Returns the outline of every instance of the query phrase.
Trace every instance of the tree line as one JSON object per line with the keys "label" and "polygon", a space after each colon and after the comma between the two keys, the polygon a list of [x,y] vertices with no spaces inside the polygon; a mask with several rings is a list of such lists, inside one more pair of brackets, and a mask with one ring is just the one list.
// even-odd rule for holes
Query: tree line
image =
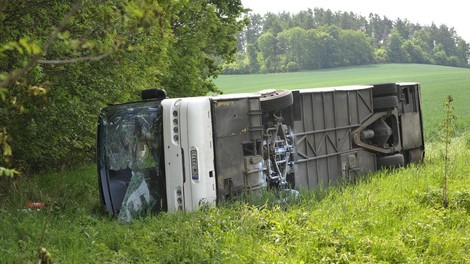
{"label": "tree line", "polygon": [[46,0],[0,0],[0,176],[12,176],[20,172],[62,168],[92,160],[95,148],[95,130],[99,109],[110,103],[138,100],[139,90],[155,87],[164,88],[171,97],[203,95],[217,90],[212,80],[222,69],[223,62],[232,60],[236,50],[237,35],[247,23],[247,19],[240,19],[246,11],[239,0],[133,0],[121,1],[101,0],[54,1]]}
{"label": "tree line", "polygon": [[251,12],[247,16],[251,23],[238,34],[236,61],[225,65],[223,72],[229,74],[283,72],[318,69],[375,63],[409,63],[432,64],[461,67],[469,67],[470,45],[458,35],[454,28],[443,25],[423,25],[412,23],[405,19],[390,20],[386,17],[371,13],[367,18],[350,12],[334,12],[320,8],[315,8],[293,14],[286,12],[276,14],[268,13],[263,16]]}

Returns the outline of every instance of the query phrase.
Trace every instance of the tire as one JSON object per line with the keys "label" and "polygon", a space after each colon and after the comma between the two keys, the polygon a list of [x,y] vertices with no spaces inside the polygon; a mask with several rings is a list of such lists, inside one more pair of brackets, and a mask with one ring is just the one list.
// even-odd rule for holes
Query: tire
{"label": "tire", "polygon": [[407,157],[407,163],[420,163],[423,161],[424,157],[424,150],[419,148],[415,148],[415,149],[408,150],[405,152]]}
{"label": "tire", "polygon": [[398,106],[399,104],[398,97],[396,96],[382,96],[384,97],[379,97],[373,98],[374,109],[391,109]]}
{"label": "tire", "polygon": [[405,165],[405,162],[404,155],[400,154],[396,154],[394,155],[379,157],[377,159],[377,168],[379,169],[388,168],[392,168]]}
{"label": "tire", "polygon": [[374,98],[375,97],[380,96],[393,95],[397,95],[398,89],[397,90],[397,85],[394,83],[386,83],[382,84],[375,84],[372,90]]}
{"label": "tire", "polygon": [[292,92],[287,90],[264,90],[266,91],[261,91],[258,93],[261,97],[260,98],[261,108],[263,112],[270,112],[280,110],[284,108],[288,107],[292,105],[294,101]]}

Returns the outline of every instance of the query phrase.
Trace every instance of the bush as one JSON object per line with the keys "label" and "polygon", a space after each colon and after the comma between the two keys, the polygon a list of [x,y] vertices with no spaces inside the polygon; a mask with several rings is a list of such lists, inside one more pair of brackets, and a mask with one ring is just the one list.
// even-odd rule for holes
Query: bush
{"label": "bush", "polygon": [[295,72],[300,70],[301,69],[300,65],[296,62],[289,62],[287,65],[287,71],[290,72]]}
{"label": "bush", "polygon": [[379,48],[381,49],[376,49],[374,53],[375,61],[378,63],[385,63],[389,60],[388,59],[387,53],[385,49]]}

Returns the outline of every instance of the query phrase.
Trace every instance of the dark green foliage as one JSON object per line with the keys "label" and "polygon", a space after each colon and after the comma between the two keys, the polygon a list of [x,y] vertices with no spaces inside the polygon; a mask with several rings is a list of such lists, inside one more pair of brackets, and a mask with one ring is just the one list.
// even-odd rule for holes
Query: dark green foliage
{"label": "dark green foliage", "polygon": [[[2,135],[1,146],[11,145],[13,156],[8,158],[8,165],[4,154],[0,163],[0,168],[10,166],[26,171],[66,167],[90,160],[94,157],[95,125],[99,109],[109,103],[136,100],[139,90],[157,86],[166,89],[170,96],[186,96],[203,95],[216,89],[211,80],[220,72],[222,63],[232,60],[236,50],[236,34],[246,25],[246,21],[238,19],[244,11],[240,1],[213,0],[197,1],[154,0],[116,1],[82,1],[77,5],[68,1],[24,0],[0,1],[0,128],[5,128],[9,139]],[[17,77],[13,77],[18,71],[25,71]]]}
{"label": "dark green foliage", "polygon": [[239,20],[239,16],[244,10],[240,4],[240,1],[218,0],[204,0],[202,1],[188,1],[177,11],[173,20],[171,28],[175,38],[168,50],[169,58],[169,68],[161,77],[161,81],[162,87],[167,88],[170,96],[188,96],[203,95],[208,92],[216,92],[217,90],[211,78],[216,77],[222,68],[221,63],[231,61],[236,51],[236,34],[246,26],[248,22],[247,20]]}
{"label": "dark green foliage", "polygon": [[390,62],[395,63],[406,63],[410,62],[410,58],[409,58],[407,53],[403,50],[402,51],[402,47],[404,43],[404,39],[401,35],[397,30],[392,30],[392,31],[387,49],[388,58]]}
{"label": "dark green foliage", "polygon": [[[249,14],[248,18],[254,23],[240,33],[238,39],[238,44],[240,56],[236,56],[239,61],[225,66],[225,73],[281,72],[286,71],[320,69],[340,66],[361,65],[373,63],[417,63],[432,64],[461,67],[469,67],[469,60],[470,48],[469,44],[459,36],[455,30],[444,25],[421,26],[399,18],[395,21],[371,13],[368,18],[349,12],[334,12],[320,8],[291,14],[286,12],[275,14],[269,13],[262,17],[258,14]],[[252,52],[247,49],[249,45],[258,45],[259,51],[258,62],[260,66],[250,64],[248,69],[239,66],[247,57],[254,58]]]}

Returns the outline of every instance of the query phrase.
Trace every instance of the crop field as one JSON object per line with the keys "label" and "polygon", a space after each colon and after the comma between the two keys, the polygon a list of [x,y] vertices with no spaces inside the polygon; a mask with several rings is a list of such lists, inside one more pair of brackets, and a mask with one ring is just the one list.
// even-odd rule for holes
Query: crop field
{"label": "crop field", "polygon": [[[300,196],[291,196],[273,191],[266,191],[258,195],[247,195],[215,207],[204,207],[193,213],[162,213],[138,219],[128,224],[122,224],[102,211],[100,205],[96,166],[92,164],[74,170],[48,173],[25,178],[20,177],[10,184],[9,192],[0,193],[0,263],[36,263],[37,249],[41,248],[52,257],[54,263],[470,263],[470,132],[468,128],[470,121],[470,69],[420,65],[375,65],[322,71],[264,75],[220,76],[216,83],[225,93],[248,92],[269,88],[288,89],[400,81],[416,81],[422,84],[423,104],[425,119],[427,137],[435,137],[433,142],[426,140],[426,158],[424,163],[394,170],[386,170],[365,176],[353,183],[345,183],[338,186],[313,190],[300,190]],[[445,164],[444,145],[437,137],[437,126],[443,118],[442,100],[452,94],[460,131],[450,144],[448,185],[449,205],[446,209],[442,204],[442,185]],[[46,207],[36,210],[27,209],[26,204],[30,201],[43,201]]]}
{"label": "crop field", "polygon": [[267,89],[295,89],[367,84],[390,82],[420,82],[422,87],[422,107],[426,140],[431,141],[436,139],[438,126],[444,117],[442,103],[450,94],[454,99],[453,103],[457,117],[456,124],[457,130],[461,132],[468,129],[470,125],[470,69],[429,65],[407,64],[386,64],[384,65],[371,65],[304,72],[269,74],[237,75],[223,75],[214,81],[222,92],[227,93],[252,92]]}

